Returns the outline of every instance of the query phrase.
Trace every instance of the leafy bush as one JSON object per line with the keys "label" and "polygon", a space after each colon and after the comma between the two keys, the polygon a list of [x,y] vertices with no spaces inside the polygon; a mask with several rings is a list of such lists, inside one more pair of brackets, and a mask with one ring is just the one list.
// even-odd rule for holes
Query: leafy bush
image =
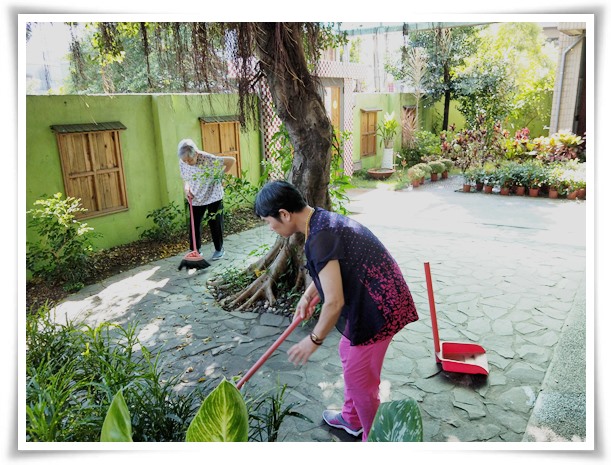
{"label": "leafy bush", "polygon": [[104,417],[115,394],[121,390],[132,413],[133,441],[181,441],[207,385],[203,384],[187,394],[178,394],[174,389],[179,383],[178,376],[163,382],[158,357],[154,357],[145,347],[139,347],[135,324],[125,328],[108,323],[95,327],[57,324],[50,319],[48,307],[42,307],[26,317],[26,437],[27,441],[76,442],[99,440]]}
{"label": "leafy bush", "polygon": [[537,154],[537,158],[543,162],[548,163],[567,161],[579,158],[583,151],[582,145],[584,141],[581,137],[569,131],[560,131],[548,137],[543,137],[535,138],[532,142],[534,150]]}
{"label": "leafy bush", "polygon": [[186,218],[185,214],[173,200],[170,204],[154,210],[145,217],[153,219],[154,227],[144,230],[140,235],[141,238],[151,240],[163,240],[175,236],[184,230],[186,222]]}
{"label": "leafy bush", "polygon": [[26,213],[32,216],[29,225],[38,233],[38,242],[27,242],[26,266],[33,276],[46,280],[64,282],[69,287],[78,289],[90,272],[89,267],[91,256],[93,251],[92,238],[99,234],[93,232],[93,228],[87,226],[76,219],[76,215],[87,210],[81,206],[80,200],[70,197],[62,199],[62,193],[56,193],[52,198],[35,200],[34,207]]}
{"label": "leafy bush", "polygon": [[407,147],[408,148],[402,148],[399,153],[399,158],[405,162],[406,166],[410,167],[416,165],[422,161],[422,155],[419,150],[415,148],[411,148]]}
{"label": "leafy bush", "polygon": [[431,172],[434,173],[439,174],[443,173],[446,169],[446,168],[445,164],[439,161],[432,161],[428,163],[428,164],[431,169]]}
{"label": "leafy bush", "polygon": [[445,158],[441,158],[439,161],[443,163],[445,167],[445,171],[451,171],[454,166],[454,162],[452,160]]}
{"label": "leafy bush", "polygon": [[414,132],[414,146],[418,151],[422,157],[429,157],[433,159],[439,158],[441,154],[441,142],[439,136],[431,132],[423,130]]}

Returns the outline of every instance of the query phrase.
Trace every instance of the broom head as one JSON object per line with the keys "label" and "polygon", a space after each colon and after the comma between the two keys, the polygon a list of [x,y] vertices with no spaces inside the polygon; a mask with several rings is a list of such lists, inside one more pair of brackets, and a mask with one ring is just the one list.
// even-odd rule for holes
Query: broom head
{"label": "broom head", "polygon": [[179,272],[182,268],[191,269],[204,269],[210,266],[210,263],[205,260],[197,251],[192,251],[184,256],[178,268]]}

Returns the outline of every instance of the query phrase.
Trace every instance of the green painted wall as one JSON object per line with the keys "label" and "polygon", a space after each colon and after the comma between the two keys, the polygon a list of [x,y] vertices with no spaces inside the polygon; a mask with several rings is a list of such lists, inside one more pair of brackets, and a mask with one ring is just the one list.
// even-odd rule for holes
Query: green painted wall
{"label": "green painted wall", "polygon": [[[366,169],[378,167],[381,165],[383,153],[383,147],[379,142],[379,136],[375,156],[371,156],[361,157],[360,137],[361,109],[382,109],[378,113],[377,120],[379,125],[383,121],[385,114],[394,112],[395,120],[400,121],[401,116],[402,94],[392,93],[359,93],[355,95],[355,104],[353,112],[353,161],[360,161],[362,169]],[[394,149],[398,151],[401,145],[401,138],[398,134],[395,140]]]}
{"label": "green painted wall", "polygon": [[[236,95],[177,94],[138,95],[62,96],[26,96],[26,209],[32,208],[35,200],[61,192],[65,195],[58,149],[55,135],[49,127],[55,124],[76,124],[119,121],[128,128],[120,133],[128,204],[128,211],[83,220],[103,236],[94,240],[95,248],[106,248],[138,240],[142,230],[152,226],[151,220],[146,218],[149,213],[173,201],[182,205],[183,195],[176,150],[179,140],[191,137],[201,148],[200,116],[226,115],[236,114]],[[249,181],[256,182],[260,176],[261,138],[258,130],[249,130],[240,134],[242,169]],[[34,232],[28,229],[26,240],[31,241],[36,239]]]}

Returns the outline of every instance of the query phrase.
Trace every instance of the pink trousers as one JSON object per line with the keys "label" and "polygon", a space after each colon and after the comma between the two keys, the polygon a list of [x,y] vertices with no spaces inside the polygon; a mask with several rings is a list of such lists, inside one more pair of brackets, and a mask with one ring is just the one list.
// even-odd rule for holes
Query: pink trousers
{"label": "pink trousers", "polygon": [[339,345],[339,353],[343,368],[344,378],[344,403],[342,411],[342,416],[345,421],[356,428],[363,427],[362,441],[366,441],[376,413],[380,403],[379,394],[380,376],[385,355],[392,338],[388,338],[370,345],[360,346],[351,346],[348,339],[342,336]]}

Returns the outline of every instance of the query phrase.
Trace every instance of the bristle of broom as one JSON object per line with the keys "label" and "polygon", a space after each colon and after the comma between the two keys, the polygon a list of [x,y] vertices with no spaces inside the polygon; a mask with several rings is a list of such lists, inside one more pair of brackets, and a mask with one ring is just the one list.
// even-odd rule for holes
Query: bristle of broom
{"label": "bristle of broom", "polygon": [[186,268],[187,270],[192,269],[204,269],[210,266],[210,264],[203,258],[199,260],[189,260],[185,259],[181,260],[180,264],[178,268],[179,272],[182,268]]}

